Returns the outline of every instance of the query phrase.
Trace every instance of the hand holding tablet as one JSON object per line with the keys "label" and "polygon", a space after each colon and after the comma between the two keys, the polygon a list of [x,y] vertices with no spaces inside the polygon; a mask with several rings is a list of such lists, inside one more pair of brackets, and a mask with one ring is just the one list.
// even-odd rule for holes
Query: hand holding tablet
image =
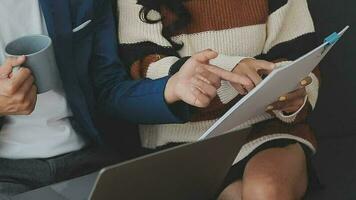
{"label": "hand holding tablet", "polygon": [[238,126],[255,117],[262,115],[266,112],[266,108],[282,96],[300,87],[300,82],[311,73],[314,69],[343,35],[348,30],[349,26],[347,26],[339,33],[335,33],[326,38],[324,43],[315,49],[291,63],[286,65],[277,67],[259,84],[250,92],[239,101],[202,135],[200,139],[201,140],[221,135],[226,133],[232,130]]}

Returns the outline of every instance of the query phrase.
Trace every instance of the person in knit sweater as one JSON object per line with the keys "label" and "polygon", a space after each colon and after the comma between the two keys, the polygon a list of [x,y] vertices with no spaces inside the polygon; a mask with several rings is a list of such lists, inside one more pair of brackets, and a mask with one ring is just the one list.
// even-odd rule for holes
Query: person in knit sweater
{"label": "person in knit sweater", "polygon": [[[186,123],[178,124],[140,124],[140,134],[143,147],[152,149],[163,148],[169,145],[195,141],[220,117],[234,104],[261,82],[262,78],[278,66],[287,64],[296,59],[315,47],[315,29],[306,0],[136,0],[118,0],[119,44],[120,53],[133,79],[158,79],[169,76],[164,96],[167,103],[173,105],[170,109]],[[266,113],[236,126],[235,131],[252,127],[248,140],[239,153],[224,183],[219,199],[302,199],[314,179],[309,160],[316,151],[317,143],[313,132],[307,122],[307,116],[314,108],[317,102],[319,83],[319,71],[315,70],[309,77],[302,81],[298,89],[277,99],[275,103],[266,108]]]}

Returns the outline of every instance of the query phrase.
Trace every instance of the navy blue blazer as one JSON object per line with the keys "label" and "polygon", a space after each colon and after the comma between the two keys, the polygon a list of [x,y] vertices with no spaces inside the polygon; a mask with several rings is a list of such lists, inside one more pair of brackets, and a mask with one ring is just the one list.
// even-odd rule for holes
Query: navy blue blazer
{"label": "navy blue blazer", "polygon": [[[136,123],[144,123],[148,124],[163,123],[178,123],[183,121],[185,117],[184,111],[187,110],[186,105],[179,108],[175,107],[174,110],[179,110],[179,115],[174,114],[171,107],[167,105],[164,99],[164,90],[168,77],[157,80],[150,80],[148,79],[136,81],[132,80],[128,74],[126,67],[121,64],[118,54],[118,47],[115,21],[113,16],[111,4],[111,0],[39,0],[41,6],[43,11],[49,35],[52,38],[58,67],[61,75],[68,102],[72,110],[76,124],[78,124],[82,133],[89,138],[97,142],[101,141],[101,136],[95,125],[95,118],[97,110],[119,119],[124,119]],[[73,32],[73,29],[91,19],[90,24],[78,32]]]}

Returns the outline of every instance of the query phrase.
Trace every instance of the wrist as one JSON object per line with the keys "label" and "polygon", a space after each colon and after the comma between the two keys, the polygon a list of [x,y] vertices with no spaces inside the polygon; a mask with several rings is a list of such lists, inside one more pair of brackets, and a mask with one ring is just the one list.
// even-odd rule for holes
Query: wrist
{"label": "wrist", "polygon": [[175,88],[174,90],[176,83],[176,75],[173,75],[167,82],[166,87],[164,93],[164,97],[167,104],[172,104],[178,101],[179,99],[175,93]]}

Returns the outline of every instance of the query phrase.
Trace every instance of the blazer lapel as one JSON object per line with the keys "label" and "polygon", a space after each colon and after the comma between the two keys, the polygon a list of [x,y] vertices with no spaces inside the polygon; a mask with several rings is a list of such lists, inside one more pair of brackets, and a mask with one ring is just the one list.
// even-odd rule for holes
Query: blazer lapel
{"label": "blazer lapel", "polygon": [[41,7],[45,20],[47,27],[48,32],[50,37],[53,39],[55,38],[54,28],[53,19],[53,14],[54,16],[53,9],[52,10],[53,6],[54,5],[50,5],[54,2],[53,1],[45,0],[39,0]]}
{"label": "blazer lapel", "polygon": [[72,42],[71,17],[69,4],[69,0],[61,0],[57,1],[49,0],[40,0],[41,7],[43,11],[49,35],[52,38],[57,60],[58,67],[62,68],[68,65],[71,59],[72,53]]}
{"label": "blazer lapel", "polygon": [[76,75],[76,71],[74,70],[73,53],[73,40],[72,25],[70,7],[70,0],[40,0],[41,6],[44,14],[48,32],[53,41],[53,44],[55,52],[57,65],[59,69],[63,83],[64,88],[68,94],[74,87],[78,86]]}
{"label": "blazer lapel", "polygon": [[73,41],[72,22],[71,17],[70,0],[40,0],[49,34],[52,39],[55,52],[57,65],[59,69],[65,92],[66,92],[67,100],[77,121],[83,126],[87,128],[87,132],[98,141],[98,135],[92,122],[85,97],[79,83],[74,62]]}

